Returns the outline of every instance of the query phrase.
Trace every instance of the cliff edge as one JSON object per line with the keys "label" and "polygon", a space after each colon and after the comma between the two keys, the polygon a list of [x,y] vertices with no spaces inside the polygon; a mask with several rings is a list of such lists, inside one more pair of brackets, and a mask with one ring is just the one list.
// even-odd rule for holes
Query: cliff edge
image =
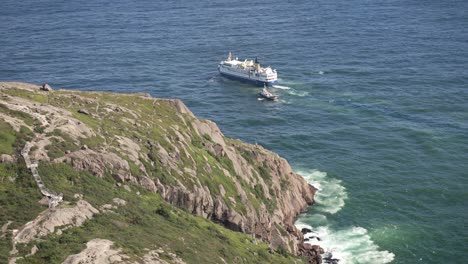
{"label": "cliff edge", "polygon": [[[137,194],[141,200],[144,191],[185,212],[216,222],[231,230],[247,234],[268,244],[271,250],[299,255],[303,250],[303,236],[293,223],[298,214],[314,202],[315,189],[300,176],[294,173],[286,160],[258,145],[251,145],[238,140],[225,137],[215,123],[197,118],[180,100],[157,99],[145,94],[123,94],[58,90],[22,83],[0,83],[0,121],[3,128],[2,136],[8,139],[0,146],[3,164],[16,164],[21,158],[17,151],[27,143],[31,144],[28,156],[35,161],[47,187],[62,195],[65,203],[74,201],[77,179],[69,178],[63,179],[58,175],[49,172],[59,167],[64,170],[72,169],[78,173],[84,173],[112,185],[111,188]],[[155,206],[157,214],[165,216],[162,207],[159,202]],[[103,203],[91,199],[90,203],[97,208],[103,208]]]}

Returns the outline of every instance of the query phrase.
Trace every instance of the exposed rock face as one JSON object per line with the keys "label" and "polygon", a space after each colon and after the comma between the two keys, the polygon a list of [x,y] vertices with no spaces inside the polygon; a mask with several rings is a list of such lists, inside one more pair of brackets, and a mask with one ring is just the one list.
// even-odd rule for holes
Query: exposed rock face
{"label": "exposed rock face", "polygon": [[[175,205],[186,209],[195,214],[210,218],[220,222],[234,230],[254,234],[269,242],[275,248],[281,245],[297,253],[298,247],[289,248],[289,241],[293,240],[300,241],[303,237],[293,224],[294,220],[299,213],[312,203],[315,189],[306,183],[302,177],[293,172],[287,161],[275,154],[260,147],[238,142],[227,144],[219,128],[212,121],[205,121],[195,120],[192,124],[197,133],[202,136],[208,136],[215,144],[205,144],[206,150],[216,157],[225,156],[232,162],[235,173],[252,187],[260,186],[264,196],[269,200],[277,199],[277,207],[273,212],[269,212],[263,203],[257,210],[250,202],[248,195],[240,184],[236,184],[237,191],[246,207],[246,213],[241,214],[225,203],[222,197],[213,195],[207,188],[195,187],[191,190],[181,187],[172,187],[157,185],[159,191],[167,201]],[[258,168],[252,166],[252,162],[261,166],[268,171],[270,179],[268,185],[265,179],[254,173]],[[246,160],[240,153],[248,153],[252,160]],[[238,183],[237,179],[228,172],[224,172],[229,176]],[[277,225],[289,232],[282,232],[278,230]]]}
{"label": "exposed rock face", "polygon": [[114,153],[110,152],[98,152],[91,149],[84,149],[75,151],[68,154],[64,157],[55,160],[53,161],[58,163],[65,162],[71,164],[75,169],[80,170],[86,170],[90,172],[94,175],[100,177],[104,176],[105,172],[108,170],[110,170],[113,177],[119,182],[124,182],[128,181],[136,183],[138,181],[131,175],[130,170],[128,162]]}
{"label": "exposed rock face", "polygon": [[[69,255],[62,264],[109,264],[113,263],[132,264],[138,263],[134,261],[129,261],[130,257],[122,253],[122,249],[118,248],[116,249],[112,248],[114,243],[109,240],[96,238],[86,243],[87,248],[75,255]],[[167,264],[171,263],[178,264],[185,264],[185,262],[173,253],[166,253],[161,249],[159,249],[150,251],[142,257],[142,263],[147,264]],[[165,259],[170,258],[169,262],[159,256],[163,253],[165,253]]]}
{"label": "exposed rock face", "polygon": [[29,222],[20,230],[16,234],[13,239],[14,243],[28,243],[34,238],[43,237],[55,232],[57,227],[65,228],[68,226],[80,226],[87,220],[92,218],[96,214],[100,212],[84,200],[79,200],[75,206],[70,208],[59,208],[49,209],[40,214],[37,218],[30,222]]}
{"label": "exposed rock face", "polygon": [[[118,183],[127,183],[138,184],[153,192],[157,192],[168,202],[192,213],[220,223],[233,230],[253,234],[267,242],[274,248],[283,247],[294,253],[299,253],[298,245],[302,243],[303,235],[293,224],[297,215],[313,202],[315,190],[301,176],[294,173],[286,160],[260,146],[247,144],[225,137],[214,122],[197,119],[189,109],[179,100],[154,99],[146,96],[126,95],[119,95],[119,105],[103,96],[99,100],[95,93],[89,94],[77,91],[72,94],[53,91],[45,94],[55,106],[35,103],[23,98],[12,98],[4,103],[8,108],[30,115],[44,127],[44,138],[36,143],[36,152],[47,156],[37,155],[36,160],[49,160],[45,149],[48,144],[53,144],[60,135],[46,137],[48,133],[59,132],[73,139],[76,149],[63,151],[63,156],[53,159],[53,162],[65,162],[80,170],[86,170],[99,177],[110,174]],[[0,88],[17,87],[31,91],[39,91],[39,86],[10,83],[0,83]],[[89,145],[85,148],[82,141],[94,137],[101,137],[105,140],[97,146]],[[21,121],[9,120],[17,126]],[[81,114],[76,114],[76,109],[80,109]]]}
{"label": "exposed rock face", "polygon": [[308,264],[321,264],[322,262],[322,258],[321,254],[324,254],[324,249],[319,246],[315,245],[311,245],[306,243],[304,243],[299,246],[299,255],[303,256],[306,260]]}
{"label": "exposed rock face", "polygon": [[184,264],[187,262],[185,262],[175,254],[170,252],[165,254],[171,259],[169,262],[161,258],[161,254],[165,253],[162,249],[158,249],[156,250],[152,250],[143,256],[143,263],[146,264],[167,264],[171,263],[178,264]]}
{"label": "exposed rock face", "polygon": [[121,249],[112,249],[113,242],[109,240],[101,239],[93,239],[86,244],[87,248],[78,254],[68,256],[62,264],[99,264],[122,263],[130,263],[124,261],[127,259],[129,259],[129,257],[121,253]]}
{"label": "exposed rock face", "polygon": [[[93,130],[76,119],[71,112],[65,109],[56,107],[49,104],[41,104],[19,97],[10,96],[7,101],[6,99],[1,101],[4,106],[12,110],[25,113],[35,119],[43,128],[45,133],[52,132],[57,129],[64,134],[66,134],[74,140],[78,140],[81,136],[85,138],[94,136],[96,135]],[[39,91],[40,87],[36,85],[12,82],[0,82],[0,90],[5,89],[18,88],[35,92]],[[22,125],[33,131],[33,127],[14,117],[10,117],[0,114],[0,117],[5,119],[17,132]]]}

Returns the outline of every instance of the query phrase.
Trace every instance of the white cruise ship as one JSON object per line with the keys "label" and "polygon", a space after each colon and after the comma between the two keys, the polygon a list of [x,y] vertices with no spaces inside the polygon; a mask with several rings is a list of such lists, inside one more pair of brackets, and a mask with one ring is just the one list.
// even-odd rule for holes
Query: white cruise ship
{"label": "white cruise ship", "polygon": [[229,52],[228,58],[220,62],[218,69],[221,75],[228,78],[245,82],[251,83],[258,86],[265,86],[263,85],[271,86],[277,82],[277,70],[270,67],[261,67],[257,59],[253,60],[248,60],[240,61],[237,57],[233,60],[231,52]]}

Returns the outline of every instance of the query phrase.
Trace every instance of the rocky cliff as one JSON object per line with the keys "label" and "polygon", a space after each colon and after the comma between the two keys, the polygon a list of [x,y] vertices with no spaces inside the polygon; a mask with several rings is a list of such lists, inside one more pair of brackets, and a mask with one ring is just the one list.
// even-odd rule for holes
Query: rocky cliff
{"label": "rocky cliff", "polygon": [[[123,188],[129,191],[133,188],[141,188],[159,196],[169,204],[197,216],[219,223],[231,230],[249,234],[269,244],[273,250],[298,254],[304,250],[301,246],[303,237],[292,223],[297,215],[313,202],[315,189],[300,176],[293,172],[286,160],[258,145],[247,144],[237,140],[224,137],[219,128],[211,121],[198,119],[180,100],[157,99],[145,94],[120,94],[56,90],[42,91],[39,86],[21,83],[0,83],[0,119],[3,127],[7,127],[16,138],[3,145],[2,161],[13,163],[22,158],[14,151],[23,144],[30,143],[29,157],[41,166],[67,166],[114,184],[114,188]],[[69,178],[67,184],[62,185],[62,190],[53,190],[64,193],[64,200],[73,200],[72,194],[67,195],[67,189],[75,185],[74,180]]]}

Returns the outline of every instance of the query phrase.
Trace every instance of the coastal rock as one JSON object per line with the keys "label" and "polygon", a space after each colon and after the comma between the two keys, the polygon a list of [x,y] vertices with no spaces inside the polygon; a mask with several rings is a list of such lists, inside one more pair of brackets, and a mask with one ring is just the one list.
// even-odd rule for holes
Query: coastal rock
{"label": "coastal rock", "polygon": [[41,86],[40,90],[45,91],[51,91],[53,90],[51,86],[49,84],[45,83]]}
{"label": "coastal rock", "polygon": [[[170,203],[179,207],[184,208],[193,213],[222,223],[230,229],[247,233],[252,233],[270,243],[274,248],[282,246],[292,252],[297,252],[297,246],[291,247],[289,241],[297,241],[293,245],[302,240],[302,235],[293,225],[296,216],[307,206],[313,203],[315,189],[304,181],[302,177],[294,173],[287,162],[279,156],[260,147],[241,143],[229,146],[225,143],[221,133],[214,123],[203,124],[203,122],[196,121],[194,126],[201,135],[207,135],[218,142],[205,145],[206,150],[216,157],[223,157],[224,152],[231,162],[237,175],[250,184],[262,186],[258,189],[263,191],[262,196],[269,198],[275,196],[278,202],[273,214],[269,213],[263,203],[257,210],[249,201],[245,192],[240,184],[236,181],[237,191],[246,208],[246,213],[240,214],[235,211],[221,199],[215,196],[206,189],[195,187],[191,189],[183,187],[162,186],[158,188],[164,199]],[[257,169],[252,167],[251,163],[261,164],[269,173],[271,180],[269,187],[262,178],[251,173]],[[251,153],[253,160],[248,161],[238,152],[247,151]],[[172,164],[171,157],[165,154],[161,156],[164,164]],[[277,224],[288,230],[288,235],[281,233],[273,223]],[[281,182],[287,182],[287,188],[281,186]],[[226,175],[232,178],[236,178],[226,171]],[[218,187],[221,191],[223,197],[226,191]]]}
{"label": "coastal rock", "polygon": [[313,245],[312,247],[312,251],[313,249],[316,253],[317,254],[323,254],[325,253],[324,249],[317,245]]}
{"label": "coastal rock", "polygon": [[220,130],[214,122],[208,120],[204,120],[202,121],[197,119],[192,122],[193,129],[194,128],[198,135],[203,136],[205,136],[211,139],[214,143],[218,144],[223,147],[226,145],[226,144],[224,140],[224,136],[221,132]]}
{"label": "coastal rock", "polygon": [[[246,144],[239,141],[231,141],[227,144],[223,135],[215,123],[204,120],[192,119],[188,124],[192,126],[198,135],[207,139],[203,144],[204,148],[215,158],[226,158],[231,162],[235,175],[223,169],[225,175],[235,183],[237,193],[246,211],[239,213],[221,197],[227,195],[225,188],[216,187],[221,192],[220,196],[211,192],[208,188],[196,185],[189,188],[179,181],[178,186],[165,185],[157,180],[155,184],[159,192],[165,200],[174,205],[183,208],[192,213],[221,223],[232,230],[253,234],[269,243],[275,248],[281,246],[294,253],[298,252],[298,244],[303,238],[301,233],[294,225],[295,217],[313,202],[315,188],[310,185],[300,176],[293,172],[286,160],[260,146]],[[177,148],[180,144],[167,138],[174,148],[171,153],[160,145],[156,144],[158,159],[164,167],[169,168],[176,173],[180,173],[179,165],[184,151]],[[261,196],[270,199],[275,198],[277,202],[274,210],[269,212],[263,203],[257,208],[252,204],[238,177],[252,187],[258,186],[257,189],[262,192]],[[182,102],[177,101],[175,104],[178,111],[182,113],[187,113]],[[254,164],[263,168],[264,175],[260,176]],[[175,140],[186,144],[185,136],[181,135]],[[147,186],[154,191],[153,185],[146,180],[142,180]],[[232,204],[237,204],[233,198],[228,197]],[[286,232],[278,230],[278,225]],[[185,168],[185,172],[192,171]],[[251,160],[246,160],[247,155]]]}
{"label": "coastal rock", "polygon": [[322,262],[322,258],[321,254],[324,254],[324,249],[317,245],[313,245],[306,243],[304,243],[299,246],[299,255],[303,257],[306,261],[306,263],[311,264],[321,264]]}
{"label": "coastal rock", "polygon": [[340,259],[334,258],[332,254],[333,253],[328,253],[324,255],[323,260],[326,262],[324,263],[331,264],[339,264]]}
{"label": "coastal rock", "polygon": [[[81,92],[61,94],[57,90],[52,100],[59,106],[62,100],[76,109],[82,109],[89,113],[93,112],[93,122],[74,119],[74,114],[65,109],[48,105],[41,106],[23,98],[14,98],[5,103],[11,109],[32,115],[45,128],[41,146],[36,146],[37,160],[47,160],[42,154],[46,146],[58,144],[67,138],[74,147],[63,150],[62,157],[55,158],[52,162],[69,164],[75,169],[89,172],[98,177],[110,175],[116,180],[116,185],[131,190],[137,190],[133,185],[139,185],[150,191],[159,193],[164,200],[191,213],[214,221],[234,230],[250,234],[268,243],[274,248],[283,248],[292,253],[299,253],[299,244],[304,239],[301,231],[294,227],[294,221],[299,213],[314,202],[315,188],[310,185],[299,175],[294,173],[286,160],[258,145],[247,144],[238,140],[226,138],[214,122],[198,119],[193,114],[180,100],[155,99],[142,96],[122,95],[119,105],[112,101],[100,101],[109,96],[81,94]],[[132,105],[145,107],[130,109]],[[38,90],[37,86],[31,86],[27,89],[34,89]],[[86,107],[89,101],[93,108]],[[89,147],[81,147],[86,143]]]}

